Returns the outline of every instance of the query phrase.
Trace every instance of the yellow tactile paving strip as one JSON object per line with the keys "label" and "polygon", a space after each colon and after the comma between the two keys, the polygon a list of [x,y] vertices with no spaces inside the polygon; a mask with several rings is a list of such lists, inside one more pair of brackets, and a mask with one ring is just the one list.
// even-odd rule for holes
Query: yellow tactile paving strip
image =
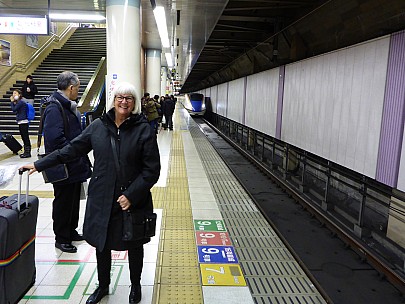
{"label": "yellow tactile paving strip", "polygon": [[172,137],[167,186],[163,188],[153,188],[152,192],[155,208],[163,209],[163,214],[156,272],[153,299],[153,303],[169,304],[170,303],[199,304],[203,303],[202,291],[199,266],[197,253],[190,198],[189,193],[181,131],[174,131]]}
{"label": "yellow tactile paving strip", "polygon": [[[53,191],[34,191],[30,190],[29,193],[29,195],[33,195],[42,198],[54,198],[54,196]],[[10,195],[16,194],[16,190],[1,190],[1,195],[8,196],[12,196]],[[25,189],[22,190],[25,191]],[[24,191],[23,194],[25,193]]]}

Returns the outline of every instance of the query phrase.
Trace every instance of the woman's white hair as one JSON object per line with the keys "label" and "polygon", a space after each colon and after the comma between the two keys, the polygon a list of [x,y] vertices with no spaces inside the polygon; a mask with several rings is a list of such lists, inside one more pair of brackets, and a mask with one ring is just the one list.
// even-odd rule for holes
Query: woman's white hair
{"label": "woman's white hair", "polygon": [[110,105],[110,109],[115,107],[114,106],[114,100],[117,95],[125,94],[129,94],[133,96],[134,98],[134,108],[132,112],[133,114],[137,114],[141,113],[141,102],[137,97],[136,91],[135,87],[131,84],[127,82],[121,82],[114,88],[113,93],[113,100]]}

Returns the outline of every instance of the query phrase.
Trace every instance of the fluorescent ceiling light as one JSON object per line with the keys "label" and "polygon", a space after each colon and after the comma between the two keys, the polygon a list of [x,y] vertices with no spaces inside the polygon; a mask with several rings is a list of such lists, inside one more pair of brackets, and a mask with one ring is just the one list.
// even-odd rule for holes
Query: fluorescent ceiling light
{"label": "fluorescent ceiling light", "polygon": [[170,44],[168,34],[167,26],[166,22],[165,11],[163,6],[156,6],[154,10],[153,11],[157,25],[159,34],[161,39],[162,46],[166,48],[170,47]]}
{"label": "fluorescent ceiling light", "polygon": [[173,67],[173,62],[172,58],[171,53],[165,53],[166,60],[167,64],[169,67]]}
{"label": "fluorescent ceiling light", "polygon": [[72,14],[66,14],[52,13],[49,15],[51,20],[55,20],[72,21],[105,21],[106,18],[104,16],[98,15],[94,15],[88,14],[90,15]]}

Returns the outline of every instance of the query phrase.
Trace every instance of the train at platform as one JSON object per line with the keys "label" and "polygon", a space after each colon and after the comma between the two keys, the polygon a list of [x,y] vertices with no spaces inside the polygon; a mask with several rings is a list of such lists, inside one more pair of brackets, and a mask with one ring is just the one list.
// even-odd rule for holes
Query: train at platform
{"label": "train at platform", "polygon": [[203,94],[197,93],[186,93],[183,100],[183,105],[186,110],[188,111],[191,116],[201,116],[205,114],[206,110],[205,98]]}

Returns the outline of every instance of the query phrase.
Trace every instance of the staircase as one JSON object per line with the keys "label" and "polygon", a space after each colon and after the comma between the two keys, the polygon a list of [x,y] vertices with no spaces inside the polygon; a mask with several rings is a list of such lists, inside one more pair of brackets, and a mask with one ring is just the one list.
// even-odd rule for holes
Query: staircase
{"label": "staircase", "polygon": [[[36,115],[35,120],[30,123],[29,132],[30,135],[36,135],[38,131],[39,121],[40,118],[39,113],[40,100],[45,96],[49,95],[57,89],[56,80],[58,75],[62,72],[66,70],[72,71],[78,75],[80,80],[79,98],[81,97],[96,69],[101,57],[106,57],[106,30],[103,28],[77,28],[69,39],[62,48],[53,50],[32,74],[34,81],[38,88],[38,93],[35,98],[34,107],[36,111]],[[11,110],[9,97],[11,96],[14,89],[21,89],[25,79],[16,82],[10,90],[0,98],[0,132],[17,135],[19,134],[18,126],[15,120],[16,115]]]}

